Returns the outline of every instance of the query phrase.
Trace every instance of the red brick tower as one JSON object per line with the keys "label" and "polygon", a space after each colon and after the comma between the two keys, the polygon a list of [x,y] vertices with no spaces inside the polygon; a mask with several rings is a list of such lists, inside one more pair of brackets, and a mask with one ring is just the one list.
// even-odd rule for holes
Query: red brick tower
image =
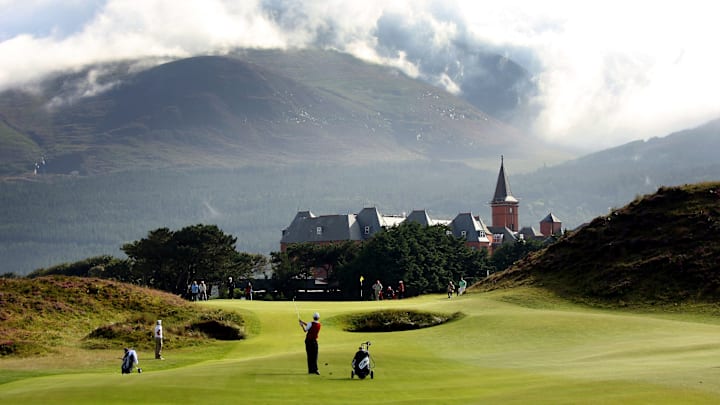
{"label": "red brick tower", "polygon": [[512,231],[517,232],[519,228],[518,219],[519,215],[518,211],[519,203],[517,199],[512,194],[510,188],[504,169],[504,160],[501,155],[501,165],[494,196],[490,203],[492,214],[492,227],[506,227]]}

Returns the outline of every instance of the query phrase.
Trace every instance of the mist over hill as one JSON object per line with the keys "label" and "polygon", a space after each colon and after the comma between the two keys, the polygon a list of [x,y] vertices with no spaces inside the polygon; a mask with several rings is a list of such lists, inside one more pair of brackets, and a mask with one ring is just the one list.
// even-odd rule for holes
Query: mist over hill
{"label": "mist over hill", "polygon": [[[138,68],[144,61],[90,67],[80,72],[56,76],[30,92],[8,91],[0,95],[0,145],[5,152],[1,155],[0,174],[13,175],[31,172],[33,163],[43,155],[47,161],[46,170],[52,173],[98,174],[127,169],[169,167],[237,167],[256,164],[321,161],[338,163],[422,159],[473,160],[499,155],[501,150],[512,148],[519,159],[556,152],[480,110],[470,103],[438,88],[408,77],[394,69],[366,63],[347,55],[329,51],[248,51],[225,56],[204,56],[172,61],[144,69]],[[498,83],[513,86],[508,78],[492,85],[499,94]]]}

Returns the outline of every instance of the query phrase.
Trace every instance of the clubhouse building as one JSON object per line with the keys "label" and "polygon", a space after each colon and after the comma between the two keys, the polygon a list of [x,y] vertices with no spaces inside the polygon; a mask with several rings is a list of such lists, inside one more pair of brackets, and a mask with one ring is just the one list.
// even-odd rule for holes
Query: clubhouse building
{"label": "clubhouse building", "polygon": [[512,194],[505,171],[502,157],[494,195],[490,202],[491,210],[491,226],[486,225],[481,218],[470,213],[460,213],[451,219],[432,219],[426,210],[415,210],[407,215],[384,215],[375,207],[366,207],[356,214],[337,214],[317,216],[309,211],[299,211],[287,228],[283,230],[280,245],[281,251],[285,252],[289,245],[303,243],[328,244],[349,241],[361,242],[370,238],[376,233],[388,227],[396,226],[406,221],[412,221],[427,226],[442,224],[448,227],[447,233],[464,240],[467,246],[474,249],[487,249],[490,254],[496,248],[507,243],[514,243],[519,240],[544,239],[561,233],[562,222],[551,213],[541,220],[539,232],[531,227],[519,228],[519,201]]}

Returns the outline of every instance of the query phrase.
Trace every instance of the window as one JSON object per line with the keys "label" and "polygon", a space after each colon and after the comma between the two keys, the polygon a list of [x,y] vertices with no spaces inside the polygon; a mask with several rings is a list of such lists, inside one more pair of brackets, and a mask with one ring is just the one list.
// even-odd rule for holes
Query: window
{"label": "window", "polygon": [[446,233],[447,236],[451,236],[452,235],[452,231],[451,230],[447,230]]}
{"label": "window", "polygon": [[364,229],[364,233],[365,235],[369,235],[370,233],[371,227],[369,226],[365,226]]}
{"label": "window", "polygon": [[486,236],[484,231],[480,230],[479,232],[478,230],[478,237],[480,238],[484,238]]}
{"label": "window", "polygon": [[318,226],[316,229],[316,234],[318,235],[322,235],[322,232],[323,230],[321,226]]}
{"label": "window", "polygon": [[467,231],[463,230],[462,229],[461,234],[462,237],[466,237],[467,233]]}

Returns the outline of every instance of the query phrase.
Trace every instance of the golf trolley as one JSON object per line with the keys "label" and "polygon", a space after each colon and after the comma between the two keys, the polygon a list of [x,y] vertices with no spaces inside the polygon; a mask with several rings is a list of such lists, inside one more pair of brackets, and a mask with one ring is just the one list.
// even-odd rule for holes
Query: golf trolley
{"label": "golf trolley", "polygon": [[369,375],[371,379],[375,378],[373,370],[375,361],[370,358],[369,347],[372,343],[368,341],[361,344],[352,361],[351,379],[357,375],[359,379],[363,379]]}

